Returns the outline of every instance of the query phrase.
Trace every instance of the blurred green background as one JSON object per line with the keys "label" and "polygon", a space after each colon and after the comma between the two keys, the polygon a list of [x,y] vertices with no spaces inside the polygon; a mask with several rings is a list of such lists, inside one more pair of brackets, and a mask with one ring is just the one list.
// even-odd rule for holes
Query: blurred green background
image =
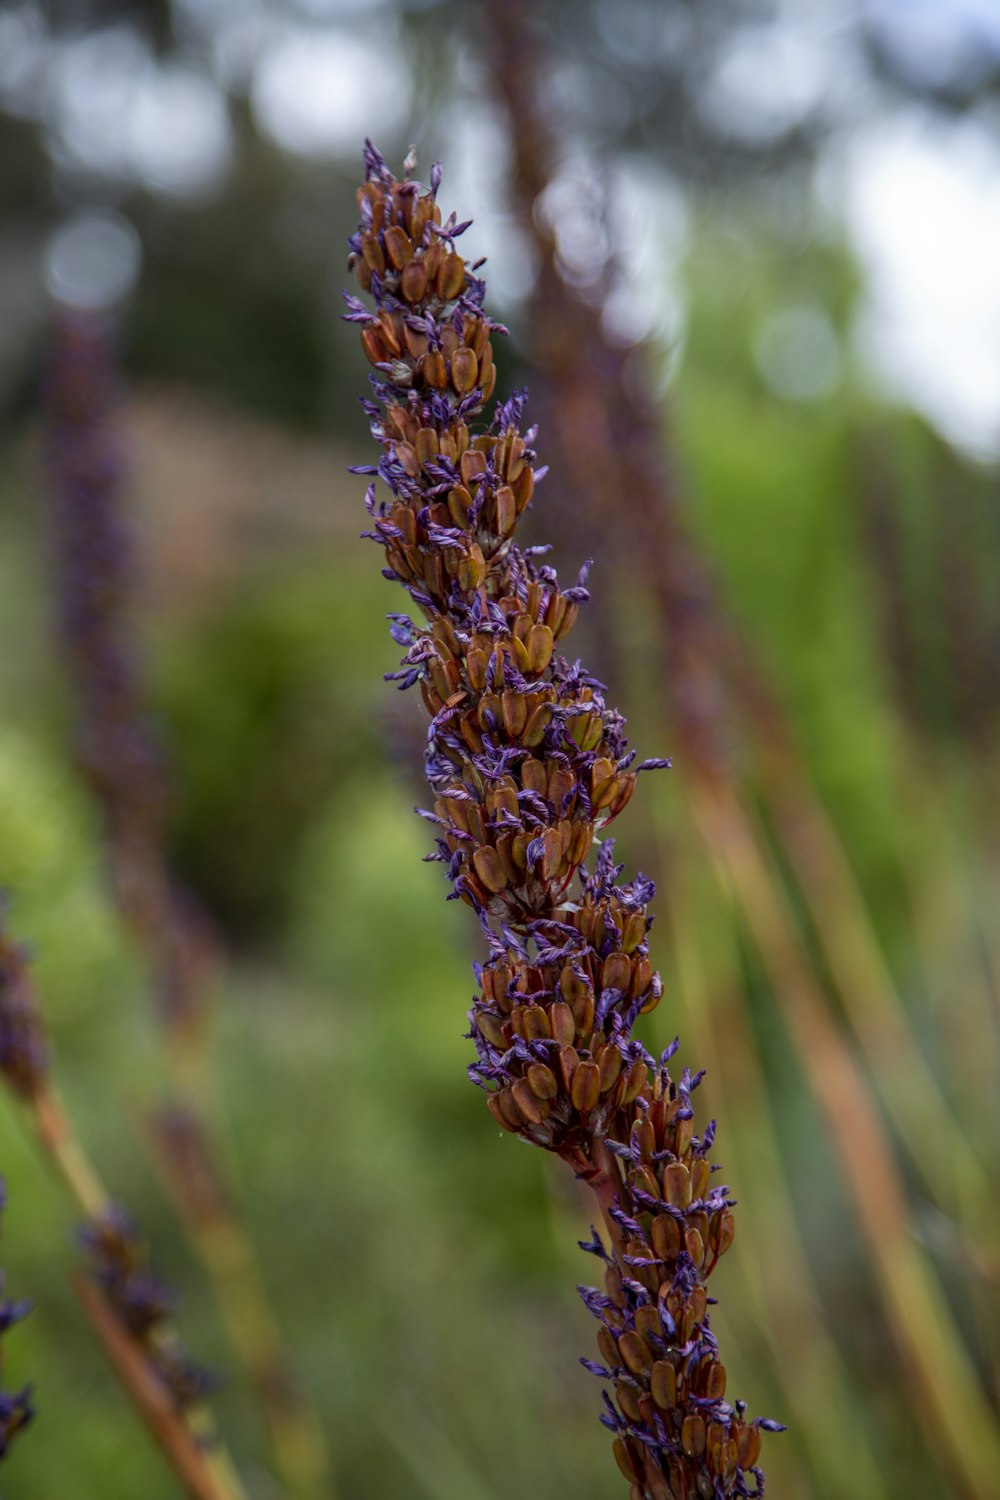
{"label": "blurred green background", "polygon": [[[445,163],[443,207],[477,219],[465,243],[490,259],[495,313],[510,322],[500,386],[532,380],[542,421],[559,428],[559,375],[537,336],[562,296],[613,356],[610,367],[581,342],[574,376],[651,408],[692,554],[713,580],[709,614],[727,622],[707,673],[724,742],[725,780],[767,865],[737,864],[723,822],[706,826],[708,771],[685,736],[655,567],[640,569],[644,516],[623,497],[587,511],[542,428],[538,449],[557,466],[535,498],[531,536],[555,540],[564,577],[596,552],[580,649],[600,665],[644,755],[674,754],[674,771],[647,779],[616,831],[620,855],[661,884],[653,949],[667,992],[644,1037],[710,1069],[700,1099],[739,1206],[737,1243],[713,1286],[730,1390],[792,1429],[765,1447],[771,1494],[805,1500],[989,1499],[956,1454],[997,1444],[999,861],[997,729],[1000,670],[1000,313],[983,268],[998,251],[1000,28],[986,0],[855,5],[575,0],[572,4],[94,3],[6,6],[0,23],[0,885],[12,895],[12,927],[33,947],[64,1094],[104,1175],[148,1231],[157,1266],[183,1292],[181,1323],[190,1348],[229,1377],[214,1404],[254,1497],[278,1495],[253,1398],[227,1343],[210,1289],[144,1153],[137,1123],[163,1081],[144,965],[109,901],[99,818],[73,767],[71,697],[54,637],[49,522],[39,431],[50,290],[66,273],[52,236],[97,209],[117,228],[123,259],[102,267],[117,297],[123,364],[119,417],[141,563],[134,623],[175,777],[172,859],[224,934],[231,958],[214,1028],[212,1103],[226,1162],[300,1375],[320,1412],[332,1459],[331,1499],[499,1500],[512,1494],[600,1500],[623,1492],[579,1355],[592,1353],[593,1324],[575,1296],[589,1208],[559,1165],[499,1134],[465,1075],[475,922],[445,895],[421,821],[419,704],[380,681],[397,661],[382,615],[400,606],[361,531],[363,483],[344,472],[372,455],[356,399],[366,366],[337,313],[363,135],[371,134],[397,168],[410,140]],[[4,1495],[166,1499],[177,1492],[94,1346],[66,1282],[75,1223],[6,1098],[0,1100],[0,1167],[9,1187],[1,1249],[9,1289],[35,1309],[5,1341],[4,1385],[34,1383],[39,1416],[3,1468]],[[859,1172],[881,1141],[905,1215],[900,1243],[878,1267],[884,1194],[865,1218],[839,1153],[859,1117],[845,1094],[841,1133],[818,1103],[827,1060],[790,1020],[801,992],[824,1017],[870,1108],[850,1148]],[[914,1377],[912,1345],[940,1351],[944,1412]],[[509,71],[522,69],[548,140],[528,140]],[[533,148],[552,180],[539,197],[523,170]]]}

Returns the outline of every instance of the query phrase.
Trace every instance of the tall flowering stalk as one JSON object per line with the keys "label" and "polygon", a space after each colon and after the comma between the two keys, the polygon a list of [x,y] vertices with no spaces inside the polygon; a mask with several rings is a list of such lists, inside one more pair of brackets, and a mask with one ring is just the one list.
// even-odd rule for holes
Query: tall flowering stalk
{"label": "tall flowering stalk", "polygon": [[53,313],[46,398],[46,434],[50,474],[60,634],[75,698],[77,759],[104,817],[109,868],[119,908],[149,955],[158,990],[161,1019],[175,1050],[189,1049],[204,1023],[207,1001],[202,937],[166,869],[164,857],[169,801],[168,773],[144,699],[141,667],[130,617],[136,564],[133,539],[123,506],[124,456],[115,421],[117,386],[114,325],[107,312],[60,306]]}
{"label": "tall flowering stalk", "polygon": [[150,718],[132,622],[137,567],[123,499],[124,467],[115,414],[117,382],[113,322],[105,312],[57,305],[53,317],[46,413],[61,634],[76,704],[78,760],[103,815],[111,881],[121,915],[142,948],[156,992],[168,1077],[167,1098],[147,1117],[149,1135],[159,1169],[198,1254],[212,1278],[232,1346],[245,1367],[265,1415],[275,1471],[297,1500],[316,1500],[331,1493],[325,1440],[316,1414],[301,1392],[263,1278],[256,1253],[223,1171],[205,1096],[208,1073],[207,1032],[211,990],[218,976],[221,954],[195,904],[173,879],[167,852],[170,776]]}
{"label": "tall flowering stalk", "polygon": [[[84,1220],[79,1239],[87,1260],[87,1273],[72,1277],[79,1300],[129,1396],[193,1500],[243,1500],[243,1489],[219,1437],[204,1398],[214,1383],[184,1349],[174,1321],[175,1297],[151,1268],[147,1247],[128,1212],[113,1202],[95,1170],[53,1084],[50,1051],[42,1014],[23,951],[5,932],[0,909],[0,1082],[23,1108],[38,1143]],[[0,1435],[9,1402],[22,1400],[21,1426],[30,1414],[26,1392],[21,1399],[0,1396]],[[10,1414],[12,1424],[19,1408],[13,1405]],[[5,1304],[0,1304],[0,1322],[3,1326]]]}
{"label": "tall flowering stalk", "polygon": [[587,596],[584,575],[565,590],[537,547],[519,549],[513,535],[544,470],[535,468],[534,428],[521,433],[525,396],[518,393],[485,414],[496,380],[491,337],[504,331],[484,310],[485,284],[454,246],[469,223],[444,222],[436,200],[441,174],[435,165],[427,189],[412,179],[413,155],[398,181],[369,142],[350,262],[376,309],[349,295],[347,319],[360,325],[375,398],[364,403],[382,454],[368,491],[369,535],[385,549],[387,578],[404,584],[422,619],[391,615],[393,637],[406,651],[395,678],[403,689],[418,684],[430,719],[425,770],[433,793],[438,859],[446,864],[453,893],[477,912],[488,951],[469,1019],[477,1056],[469,1071],[501,1127],[560,1156],[596,1193],[607,1232],[583,1244],[603,1265],[603,1286],[581,1288],[582,1299],[598,1321],[601,1362],[583,1361],[606,1384],[602,1420],[614,1435],[614,1453],[634,1500],[682,1500],[762,1494],[761,1432],[778,1424],[747,1419],[745,1404],[725,1400],[726,1374],[710,1324],[708,1279],[732,1241],[734,1221],[727,1188],[712,1183],[713,1123],[695,1135],[692,1096],[702,1076],[668,1071],[674,1047],[655,1060],[631,1033],[639,1016],[657,1006],[663,990],[648,953],[650,880],[622,883],[612,841],[599,839],[633,794],[638,772],[667,764],[657,759],[635,766],[621,715],[607,706],[600,683],[558,650]]}

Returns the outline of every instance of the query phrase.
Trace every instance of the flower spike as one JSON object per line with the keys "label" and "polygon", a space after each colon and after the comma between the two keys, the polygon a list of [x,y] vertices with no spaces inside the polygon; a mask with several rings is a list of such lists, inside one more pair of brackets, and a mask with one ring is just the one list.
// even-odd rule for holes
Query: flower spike
{"label": "flower spike", "polygon": [[667,766],[660,758],[634,766],[622,716],[606,702],[603,685],[562,651],[586,595],[586,570],[564,591],[542,548],[519,549],[514,534],[544,472],[536,464],[533,429],[521,432],[527,395],[520,392],[487,411],[497,381],[491,340],[506,331],[485,312],[485,285],[454,245],[469,224],[441,219],[438,166],[428,188],[413,179],[414,156],[399,181],[369,141],[349,265],[374,308],[349,295],[346,320],[358,325],[375,401],[364,402],[381,455],[367,499],[371,537],[384,548],[386,577],[403,585],[414,604],[413,617],[390,615],[393,638],[406,649],[396,682],[418,688],[430,720],[425,760],[440,858],[456,895],[475,909],[489,949],[469,1016],[476,1057],[469,1070],[501,1128],[562,1157],[598,1197],[608,1235],[580,1245],[604,1263],[604,1288],[580,1288],[584,1304],[598,1321],[600,1360],[582,1363],[610,1386],[601,1420],[614,1434],[614,1456],[635,1500],[725,1500],[762,1494],[761,1433],[779,1424],[747,1420],[745,1405],[726,1400],[726,1373],[710,1323],[707,1281],[733,1239],[734,1219],[727,1187],[712,1185],[714,1125],[695,1135],[691,1095],[702,1075],[671,1077],[669,1048],[658,1062],[631,1033],[639,1017],[659,1005],[663,986],[648,957],[650,880],[625,881],[606,830],[633,796],[638,773]]}

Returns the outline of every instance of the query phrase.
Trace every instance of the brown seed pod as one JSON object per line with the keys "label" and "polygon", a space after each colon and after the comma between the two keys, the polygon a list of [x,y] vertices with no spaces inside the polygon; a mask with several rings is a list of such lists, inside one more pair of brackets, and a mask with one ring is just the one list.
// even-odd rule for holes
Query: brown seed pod
{"label": "brown seed pod", "polygon": [[655,1404],[664,1410],[672,1410],[677,1405],[677,1376],[674,1367],[669,1361],[661,1360],[654,1363],[650,1377],[650,1388]]}
{"label": "brown seed pod", "polygon": [[410,230],[415,243],[421,243],[427,224],[431,221],[434,205],[433,200],[427,195],[418,198],[411,211]]}
{"label": "brown seed pod", "polygon": [[666,1262],[675,1261],[680,1252],[681,1246],[680,1228],[677,1221],[670,1215],[660,1215],[653,1219],[650,1231],[654,1250],[657,1256]]}
{"label": "brown seed pod", "polygon": [[619,1468],[625,1478],[632,1483],[637,1484],[639,1480],[639,1472],[632,1460],[629,1450],[621,1439],[615,1438],[613,1445],[614,1455]]}
{"label": "brown seed pod", "polygon": [[739,1468],[744,1470],[754,1467],[759,1457],[762,1439],[760,1427],[747,1425],[740,1427],[736,1444],[736,1460]]}
{"label": "brown seed pod", "polygon": [[578,1034],[582,1036],[589,1036],[593,1029],[595,1014],[595,1004],[593,994],[587,990],[572,1006]]}
{"label": "brown seed pod", "polygon": [[524,1007],[523,1013],[524,1019],[524,1036],[529,1040],[550,1039],[550,1029],[547,1013],[541,1005],[532,1004]]}
{"label": "brown seed pod", "polygon": [[610,1331],[602,1325],[598,1331],[597,1340],[599,1349],[608,1367],[612,1369],[618,1368],[622,1362],[619,1356],[618,1348],[614,1338]]}
{"label": "brown seed pod", "polygon": [[653,1172],[649,1166],[642,1164],[631,1169],[628,1176],[628,1184],[633,1193],[637,1188],[654,1198],[659,1196],[659,1185]]}
{"label": "brown seed pod", "polygon": [[388,352],[375,326],[369,325],[361,330],[360,339],[364,353],[371,364],[375,365],[385,362],[388,358]]}
{"label": "brown seed pod", "polygon": [[432,350],[424,357],[422,372],[425,383],[435,389],[442,390],[447,386],[447,371],[444,358],[440,350]]}
{"label": "brown seed pod", "polygon": [[[514,495],[518,513],[519,514],[525,509],[532,496],[534,488],[534,470],[529,466],[525,466],[515,480],[509,473],[508,477]],[[488,397],[489,393],[483,392]]]}
{"label": "brown seed pod", "polygon": [[460,465],[461,472],[464,483],[471,488],[475,485],[476,481],[484,477],[487,470],[487,462],[486,457],[480,450],[470,448],[463,452]]}
{"label": "brown seed pod", "polygon": [[547,625],[535,625],[531,629],[525,642],[527,657],[527,670],[533,675],[540,675],[548,666],[552,658],[554,642],[552,632]]}
{"label": "brown seed pod", "polygon": [[662,1325],[659,1313],[656,1307],[651,1304],[645,1304],[636,1310],[635,1317],[635,1325],[636,1331],[646,1342],[652,1337],[662,1337]]}
{"label": "brown seed pod", "polygon": [[362,236],[361,244],[364,261],[371,271],[376,273],[380,276],[384,276],[386,268],[385,257],[376,234],[368,230]]}
{"label": "brown seed pod", "polygon": [[626,993],[628,989],[631,977],[631,963],[624,953],[616,952],[609,954],[602,965],[601,984],[603,989],[616,989]]}
{"label": "brown seed pod", "polygon": [[619,1381],[614,1388],[620,1406],[629,1420],[637,1424],[643,1421],[636,1390],[631,1386]]}
{"label": "brown seed pod", "polygon": [[538,706],[530,716],[521,737],[521,743],[526,747],[533,747],[541,744],[546,730],[552,719],[553,709],[551,704],[543,703]]}
{"label": "brown seed pod", "polygon": [[498,1048],[505,1048],[506,1041],[501,1020],[487,1012],[480,1010],[476,1014],[476,1026],[480,1033],[494,1046]]}
{"label": "brown seed pod", "polygon": [[394,225],[384,231],[384,242],[386,252],[391,263],[395,269],[402,270],[413,257],[413,247],[408,236],[401,227]]}
{"label": "brown seed pod", "polygon": [[445,256],[437,277],[437,287],[439,295],[444,302],[451,301],[459,295],[465,283],[465,263],[462,257],[454,251]]}
{"label": "brown seed pod", "polygon": [[574,1073],[570,1088],[571,1101],[575,1109],[583,1113],[589,1112],[597,1103],[600,1096],[600,1071],[593,1061],[580,1062]]}
{"label": "brown seed pod", "polygon": [[541,1063],[536,1063],[529,1066],[526,1076],[533,1093],[541,1099],[549,1100],[555,1097],[559,1091],[558,1083],[550,1068]]}
{"label": "brown seed pod", "polygon": [[695,1266],[699,1269],[703,1266],[705,1258],[705,1247],[700,1233],[695,1229],[688,1228],[685,1232],[685,1248]]}
{"label": "brown seed pod", "polygon": [[681,1441],[684,1452],[691,1457],[698,1457],[705,1451],[707,1434],[705,1422],[700,1415],[692,1414],[685,1418],[682,1426]]}
{"label": "brown seed pod", "polygon": [[733,1242],[735,1227],[733,1215],[729,1209],[723,1209],[712,1217],[709,1230],[709,1244],[717,1261],[726,1252]]}
{"label": "brown seed pod", "polygon": [[605,1093],[613,1087],[622,1071],[623,1063],[621,1055],[616,1046],[612,1044],[606,1047],[602,1053],[599,1064],[600,1092]]}
{"label": "brown seed pod", "polygon": [[485,560],[481,549],[477,543],[472,543],[466,556],[461,559],[457,572],[458,581],[461,588],[467,592],[473,592],[479,588],[485,577],[486,571]]}
{"label": "brown seed pod", "polygon": [[560,1078],[563,1089],[567,1092],[571,1092],[572,1079],[580,1063],[579,1054],[573,1046],[568,1045],[563,1047],[558,1055],[558,1065]]}
{"label": "brown seed pod", "polygon": [[510,1088],[504,1088],[500,1093],[488,1096],[488,1102],[493,1101],[491,1108],[495,1116],[506,1129],[516,1132],[522,1128],[524,1122],[516,1105]]}
{"label": "brown seed pod", "polygon": [[571,1045],[575,1039],[576,1031],[576,1026],[571,1009],[564,1001],[551,1003],[548,1011],[554,1039],[564,1045]]}
{"label": "brown seed pod", "polygon": [[517,518],[516,504],[513,493],[509,486],[503,486],[496,492],[495,501],[496,532],[499,537],[505,538],[513,531]]}
{"label": "brown seed pod", "polygon": [[691,1162],[690,1166],[693,1200],[699,1200],[703,1199],[708,1188],[711,1174],[710,1162],[705,1158],[696,1158]]}
{"label": "brown seed pod", "polygon": [[653,1363],[651,1351],[643,1338],[637,1332],[631,1331],[623,1334],[619,1341],[618,1347],[623,1361],[632,1374],[640,1376],[651,1370]]}
{"label": "brown seed pod", "polygon": [[514,1083],[512,1090],[513,1096],[518,1108],[528,1123],[533,1124],[539,1124],[547,1117],[550,1107],[547,1100],[541,1099],[534,1093],[527,1079],[521,1078]]}
{"label": "brown seed pod", "polygon": [[644,1480],[646,1488],[652,1500],[675,1500],[675,1495],[682,1492],[674,1490],[667,1480],[657,1458],[648,1448],[644,1455]]}
{"label": "brown seed pod", "polygon": [[498,893],[507,887],[507,877],[494,849],[486,844],[476,849],[473,855],[473,865],[480,881],[491,892]]}
{"label": "brown seed pod", "polygon": [[724,1365],[717,1361],[712,1361],[709,1365],[704,1385],[704,1394],[712,1400],[720,1400],[724,1397],[727,1383],[727,1373]]}
{"label": "brown seed pod", "polygon": [[428,273],[424,258],[417,258],[409,261],[403,269],[400,281],[400,288],[403,298],[408,302],[412,304],[420,303],[426,295],[428,283]]}
{"label": "brown seed pod", "polygon": [[686,1166],[677,1161],[663,1166],[663,1196],[665,1201],[676,1207],[685,1208],[690,1204],[692,1195],[690,1175]]}

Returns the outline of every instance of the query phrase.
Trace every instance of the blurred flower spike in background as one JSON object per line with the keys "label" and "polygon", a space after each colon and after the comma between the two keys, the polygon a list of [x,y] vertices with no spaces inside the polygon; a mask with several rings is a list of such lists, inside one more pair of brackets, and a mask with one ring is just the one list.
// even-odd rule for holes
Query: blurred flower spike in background
{"label": "blurred flower spike in background", "polygon": [[[0,1389],[0,1459],[5,1456],[12,1441],[30,1422],[34,1414],[31,1402],[31,1392],[28,1386],[18,1392],[10,1392]],[[11,1328],[22,1320],[30,1309],[29,1304],[22,1300],[12,1300],[0,1295],[0,1341]],[[6,1189],[4,1183],[0,1178],[0,1217],[6,1209]],[[3,1273],[0,1271],[0,1293],[3,1293]],[[0,1349],[0,1371],[3,1367],[4,1357]]]}

